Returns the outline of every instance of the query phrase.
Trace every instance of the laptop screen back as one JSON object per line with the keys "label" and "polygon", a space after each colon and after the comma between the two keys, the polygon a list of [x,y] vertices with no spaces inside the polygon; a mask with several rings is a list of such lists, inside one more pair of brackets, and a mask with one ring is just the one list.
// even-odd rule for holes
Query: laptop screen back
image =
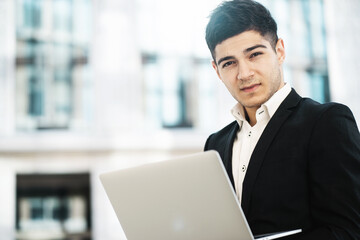
{"label": "laptop screen back", "polygon": [[143,165],[138,167],[111,172],[99,176],[128,240],[155,239],[159,240],[192,239],[205,240],[234,239],[253,240],[252,234],[239,205],[218,153],[214,151],[208,151],[180,158]]}

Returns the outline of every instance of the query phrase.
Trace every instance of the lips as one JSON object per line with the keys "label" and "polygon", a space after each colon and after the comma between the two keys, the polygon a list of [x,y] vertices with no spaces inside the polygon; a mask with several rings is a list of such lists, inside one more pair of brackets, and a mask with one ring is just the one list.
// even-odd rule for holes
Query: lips
{"label": "lips", "polygon": [[254,84],[241,88],[242,91],[249,92],[255,91],[258,87],[259,86],[261,85],[259,84]]}

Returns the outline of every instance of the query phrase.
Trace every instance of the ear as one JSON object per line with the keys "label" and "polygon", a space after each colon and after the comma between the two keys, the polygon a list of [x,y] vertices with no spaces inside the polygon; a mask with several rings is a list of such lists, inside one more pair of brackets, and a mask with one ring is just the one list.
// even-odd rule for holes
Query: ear
{"label": "ear", "polygon": [[212,67],[213,67],[217,74],[219,79],[221,80],[221,77],[219,72],[218,67],[214,60],[210,63],[212,63]]}
{"label": "ear", "polygon": [[279,38],[277,43],[276,46],[276,52],[278,61],[280,65],[284,62],[286,54],[285,55],[285,50],[284,43],[283,39]]}

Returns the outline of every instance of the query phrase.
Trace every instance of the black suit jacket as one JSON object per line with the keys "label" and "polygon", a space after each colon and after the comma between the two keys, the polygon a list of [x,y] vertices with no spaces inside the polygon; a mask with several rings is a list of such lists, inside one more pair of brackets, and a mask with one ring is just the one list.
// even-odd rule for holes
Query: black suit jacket
{"label": "black suit jacket", "polygon": [[[321,240],[344,239],[360,239],[360,134],[353,116],[349,108],[343,105],[334,103],[320,104],[308,98],[301,98],[293,89],[280,106],[269,122],[259,140],[252,154],[243,184],[242,207],[253,233],[258,234],[302,228],[303,233],[290,238],[297,239],[312,239]],[[207,140],[205,150],[214,150],[218,151],[222,159],[230,179],[233,184],[232,165],[232,153],[233,143],[240,126],[235,121],[218,132],[211,135]]]}

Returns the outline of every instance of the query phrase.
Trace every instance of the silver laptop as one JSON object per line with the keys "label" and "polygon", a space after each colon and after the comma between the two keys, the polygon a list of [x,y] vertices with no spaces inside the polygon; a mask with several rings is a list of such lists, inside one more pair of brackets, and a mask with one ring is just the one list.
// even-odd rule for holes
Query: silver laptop
{"label": "silver laptop", "polygon": [[295,230],[254,238],[228,178],[219,155],[213,150],[192,155],[165,161],[152,163],[132,168],[101,174],[100,178],[107,194],[128,240],[142,240],[146,239],[157,240],[217,240],[221,239],[228,240],[235,240],[273,239],[297,233],[302,230]]}

